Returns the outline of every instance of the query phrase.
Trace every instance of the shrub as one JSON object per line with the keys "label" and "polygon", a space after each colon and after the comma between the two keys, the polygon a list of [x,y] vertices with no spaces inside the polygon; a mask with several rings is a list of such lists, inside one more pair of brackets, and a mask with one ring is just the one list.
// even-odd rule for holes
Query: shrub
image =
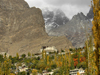
{"label": "shrub", "polygon": [[54,69],[58,66],[56,64],[52,64],[51,67],[51,69]]}
{"label": "shrub", "polygon": [[50,68],[46,70],[49,72],[51,72],[51,68]]}

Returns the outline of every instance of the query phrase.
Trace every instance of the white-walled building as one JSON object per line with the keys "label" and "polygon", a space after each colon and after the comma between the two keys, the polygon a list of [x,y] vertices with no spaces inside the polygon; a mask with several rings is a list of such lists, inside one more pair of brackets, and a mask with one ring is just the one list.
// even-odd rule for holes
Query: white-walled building
{"label": "white-walled building", "polygon": [[70,75],[77,75],[78,71],[80,75],[85,75],[85,70],[81,69],[83,68],[77,69],[78,68],[71,70],[70,71]]}
{"label": "white-walled building", "polygon": [[40,49],[40,51],[41,53],[44,49],[46,52],[46,54],[49,54],[49,52],[57,52],[58,51],[55,46],[50,47],[46,46]]}

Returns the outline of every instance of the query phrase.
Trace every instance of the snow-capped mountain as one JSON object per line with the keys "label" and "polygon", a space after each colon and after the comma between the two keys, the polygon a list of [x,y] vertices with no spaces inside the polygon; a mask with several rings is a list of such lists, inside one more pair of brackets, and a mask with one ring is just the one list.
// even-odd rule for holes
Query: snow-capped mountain
{"label": "snow-capped mountain", "polygon": [[76,14],[78,15],[74,15],[72,19],[65,24],[63,25],[61,25],[58,27],[51,29],[48,33],[49,36],[64,36],[65,35],[72,43],[74,47],[83,47],[86,39],[86,35],[89,33],[90,34],[91,33],[92,25],[91,21],[81,12],[81,13]]}
{"label": "snow-capped mountain", "polygon": [[51,29],[59,27],[61,25],[62,25],[66,24],[69,20],[66,16],[62,10],[58,9],[53,10],[43,9],[42,12],[45,22],[45,27],[47,34]]}
{"label": "snow-capped mountain", "polygon": [[72,43],[74,47],[83,47],[85,43],[86,39],[86,35],[89,34],[93,33],[92,32],[92,24],[91,19],[93,19],[93,9],[91,8],[86,16],[81,12],[73,16],[71,20],[68,19],[62,11],[58,9],[58,10],[53,11],[47,10],[49,9],[43,10],[43,15],[45,22],[45,27],[46,31],[49,36],[66,36]]}

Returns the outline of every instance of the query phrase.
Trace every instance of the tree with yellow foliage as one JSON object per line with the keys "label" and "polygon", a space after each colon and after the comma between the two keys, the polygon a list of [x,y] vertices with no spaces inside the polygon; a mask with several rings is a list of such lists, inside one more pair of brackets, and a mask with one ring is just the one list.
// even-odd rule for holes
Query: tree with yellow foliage
{"label": "tree with yellow foliage", "polygon": [[95,54],[93,50],[93,37],[91,36],[90,35],[88,43],[89,49],[88,48],[89,52],[88,50],[89,55],[88,53],[89,57],[88,61],[89,67],[89,74],[92,75],[96,74],[97,68],[95,61],[96,62],[95,58]]}
{"label": "tree with yellow foliage", "polygon": [[35,69],[32,70],[32,75],[38,75],[37,70]]}
{"label": "tree with yellow foliage", "polygon": [[[0,67],[0,75],[3,75],[2,67]],[[0,65],[1,65],[1,64],[0,63]]]}
{"label": "tree with yellow foliage", "polygon": [[98,69],[97,72],[98,74],[96,75],[100,75],[100,0],[93,0],[93,6],[92,4],[94,16],[92,23],[93,25],[92,30],[94,38],[94,41],[96,49],[95,54],[96,52],[96,64]]}
{"label": "tree with yellow foliage", "polygon": [[57,64],[57,67],[61,67],[62,65],[62,59],[61,61],[62,57],[60,56],[58,56],[58,60],[56,64]]}
{"label": "tree with yellow foliage", "polygon": [[20,54],[16,53],[16,59],[19,60],[19,55]]}
{"label": "tree with yellow foliage", "polygon": [[47,65],[49,65],[49,55],[47,55]]}
{"label": "tree with yellow foliage", "polygon": [[69,75],[70,66],[71,64],[70,53],[66,53],[65,56],[66,57],[65,62],[66,74],[67,75]]}
{"label": "tree with yellow foliage", "polygon": [[9,59],[5,59],[5,61],[3,63],[2,69],[4,73],[4,75],[10,75],[11,62],[11,60]]}
{"label": "tree with yellow foliage", "polygon": [[78,73],[77,71],[77,75],[80,75],[79,71]]}
{"label": "tree with yellow foliage", "polygon": [[46,51],[44,49],[42,52],[42,59],[45,60],[46,56]]}
{"label": "tree with yellow foliage", "polygon": [[86,44],[85,54],[86,60],[86,66],[87,66],[86,70],[86,74],[88,75],[92,75],[96,74],[97,68],[95,61],[96,61],[95,58],[95,54],[93,50],[93,41],[92,36],[89,36],[89,37],[85,44]]}

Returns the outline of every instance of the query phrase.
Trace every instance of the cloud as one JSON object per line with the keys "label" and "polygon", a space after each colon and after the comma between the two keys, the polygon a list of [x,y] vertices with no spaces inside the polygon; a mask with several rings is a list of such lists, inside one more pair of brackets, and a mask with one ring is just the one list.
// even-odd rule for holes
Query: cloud
{"label": "cloud", "polygon": [[80,12],[83,12],[85,16],[87,13],[88,11],[89,13],[89,8],[91,7],[84,6],[84,8],[82,7],[74,6],[68,5],[64,5],[59,8],[65,13],[67,17],[71,19],[73,16]]}
{"label": "cloud", "polygon": [[81,6],[79,5],[84,6],[89,6],[91,4],[91,0],[42,0],[49,4],[56,6],[60,6],[68,4],[72,5],[76,5],[79,6],[77,5]]}
{"label": "cloud", "polygon": [[44,2],[43,0],[25,0],[29,5],[31,7],[36,6],[34,7],[39,7],[43,6]]}
{"label": "cloud", "polygon": [[60,9],[65,13],[67,17],[72,18],[72,16],[78,13],[78,12],[82,12],[86,15],[88,12],[90,8],[89,5],[91,5],[91,0],[24,0],[27,2],[29,2],[27,3],[31,6],[29,7],[34,7],[34,6],[41,9],[45,8],[54,9],[55,8]]}

